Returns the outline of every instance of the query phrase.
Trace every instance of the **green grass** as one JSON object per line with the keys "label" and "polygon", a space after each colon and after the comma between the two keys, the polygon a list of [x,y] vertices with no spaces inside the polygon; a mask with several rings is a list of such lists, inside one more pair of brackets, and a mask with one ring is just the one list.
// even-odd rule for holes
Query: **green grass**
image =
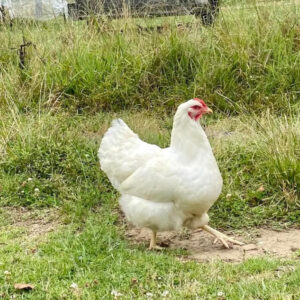
{"label": "green grass", "polygon": [[[122,117],[144,141],[164,147],[169,145],[172,122],[172,115],[177,104],[195,96],[201,96],[217,113],[202,119],[210,140],[224,180],[224,187],[220,198],[210,211],[211,224],[221,230],[253,231],[260,226],[287,228],[300,226],[299,191],[300,175],[300,145],[299,92],[300,88],[299,49],[299,6],[297,1],[290,1],[284,6],[269,1],[265,3],[249,1],[238,4],[234,1],[225,2],[214,28],[203,28],[194,17],[181,17],[107,21],[91,19],[89,23],[77,22],[64,24],[59,20],[46,23],[16,22],[12,28],[0,26],[1,49],[0,55],[0,298],[9,299],[14,295],[19,299],[113,299],[112,290],[122,293],[124,299],[148,299],[153,294],[152,299],[162,299],[165,291],[169,292],[169,299],[291,299],[299,298],[300,265],[297,252],[292,258],[278,259],[268,256],[233,264],[222,262],[204,263],[180,260],[187,254],[185,250],[165,250],[160,253],[148,252],[145,244],[133,245],[125,237],[125,227],[119,216],[117,200],[118,196],[99,167],[96,154],[103,134],[114,117]],[[22,35],[36,46],[28,48],[25,70],[19,71],[17,50],[7,50],[18,46],[22,41]],[[33,283],[36,287],[32,292],[19,293],[12,287],[18,282]],[[138,32],[136,24],[143,27],[164,25],[163,32]],[[190,23],[185,29],[177,23]],[[72,283],[77,283],[78,289],[70,288]]]}
{"label": "green grass", "polygon": [[[12,29],[8,26],[0,28],[0,38],[2,42],[0,54],[0,106],[15,104],[22,112],[40,108],[64,108],[77,111],[116,110],[127,108],[164,109],[172,110],[183,100],[200,95],[209,103],[215,105],[219,111],[241,113],[240,106],[250,111],[259,112],[266,107],[276,112],[287,112],[298,109],[299,74],[299,52],[300,48],[299,9],[298,2],[290,1],[283,6],[267,4],[259,7],[253,4],[246,8],[233,6],[224,7],[214,27],[204,28],[195,17],[160,18],[154,23],[164,26],[163,32],[151,31],[138,31],[137,24],[145,28],[150,25],[147,20],[133,19],[110,21],[91,19],[88,25],[84,22],[64,23],[57,21],[46,23],[15,23]],[[9,48],[18,48],[24,39],[35,44],[27,49],[26,70],[20,72],[17,51]],[[224,95],[238,105],[230,105]],[[181,23],[189,23],[189,27],[177,26]]]}
{"label": "green grass", "polygon": [[[1,291],[6,296],[14,294],[18,295],[12,287],[14,282],[29,282],[36,285],[36,289],[27,294],[22,293],[23,299],[113,299],[111,291],[116,290],[124,295],[122,299],[147,299],[146,293],[152,293],[154,299],[161,299],[163,291],[169,291],[171,299],[193,299],[197,298],[216,299],[220,291],[229,299],[291,299],[296,298],[299,293],[298,285],[300,277],[299,260],[280,260],[266,257],[262,259],[252,259],[239,264],[231,264],[222,262],[208,263],[182,262],[176,258],[180,253],[168,250],[160,253],[149,252],[143,247],[133,247],[121,238],[114,223],[116,217],[111,214],[111,205],[107,203],[99,210],[97,215],[93,214],[86,218],[84,226],[80,227],[76,224],[66,225],[61,229],[49,235],[47,239],[43,238],[28,241],[24,241],[23,237],[26,232],[9,228],[2,231],[1,242],[7,242],[6,248],[0,247],[1,259],[0,271]],[[72,283],[76,283],[79,288],[74,290],[70,287]],[[5,271],[10,271],[11,275],[3,275]],[[137,282],[133,283],[136,278]]]}

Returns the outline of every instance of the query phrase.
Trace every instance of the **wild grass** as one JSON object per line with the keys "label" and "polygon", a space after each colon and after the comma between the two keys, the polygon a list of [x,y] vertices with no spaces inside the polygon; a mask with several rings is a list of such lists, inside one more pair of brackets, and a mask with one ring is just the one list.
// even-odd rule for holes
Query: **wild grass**
{"label": "wild grass", "polygon": [[[48,23],[15,23],[12,28],[1,26],[0,37],[2,42],[0,54],[0,104],[2,108],[12,101],[22,112],[39,108],[48,109],[52,107],[71,109],[75,111],[118,110],[126,108],[174,109],[178,103],[193,96],[200,96],[221,110],[233,113],[240,113],[238,106],[232,106],[226,101],[226,97],[248,110],[258,112],[267,107],[276,112],[286,112],[298,109],[299,89],[299,42],[300,36],[299,21],[299,7],[297,2],[291,1],[282,6],[269,4],[258,6],[254,4],[248,7],[238,6],[228,6],[223,8],[214,27],[203,27],[199,21],[193,17],[161,18],[150,23],[162,26],[158,32],[147,20],[136,19],[116,20],[110,21],[92,17],[86,22],[69,22],[65,24],[58,20]],[[17,51],[9,48],[18,48],[23,41],[23,37],[35,45],[27,47],[26,69],[20,72]]]}

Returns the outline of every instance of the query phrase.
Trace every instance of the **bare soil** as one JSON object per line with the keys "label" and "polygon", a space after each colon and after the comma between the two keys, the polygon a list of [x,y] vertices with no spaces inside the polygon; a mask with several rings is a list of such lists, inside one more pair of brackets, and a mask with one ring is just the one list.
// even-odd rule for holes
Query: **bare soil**
{"label": "bare soil", "polygon": [[9,221],[9,225],[16,229],[19,228],[24,231],[23,238],[32,240],[43,236],[48,233],[56,230],[61,224],[60,216],[59,212],[55,209],[48,209],[32,210],[22,207],[3,207],[1,210],[6,216]]}
{"label": "bare soil", "polygon": [[[188,250],[188,255],[182,258],[188,260],[208,261],[215,260],[221,260],[229,262],[240,262],[249,258],[270,255],[277,257],[282,257],[286,258],[292,255],[300,254],[300,229],[293,229],[278,231],[277,230],[261,228],[250,230],[246,232],[235,233],[234,236],[229,232],[222,232],[246,244],[242,246],[232,245],[232,249],[227,249],[219,242],[213,244],[214,238],[207,233],[202,231],[188,231],[180,233],[172,232],[164,232],[158,234],[158,242],[160,246],[167,247],[171,249],[183,249]],[[141,229],[131,228],[127,230],[126,235],[133,243],[142,243],[148,245],[150,240],[150,231],[146,229]]]}

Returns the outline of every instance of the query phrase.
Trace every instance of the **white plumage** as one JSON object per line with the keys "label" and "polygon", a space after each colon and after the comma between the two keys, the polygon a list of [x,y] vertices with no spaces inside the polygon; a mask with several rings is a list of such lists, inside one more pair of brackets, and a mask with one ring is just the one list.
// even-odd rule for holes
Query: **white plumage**
{"label": "white plumage", "polygon": [[120,204],[127,219],[136,226],[150,228],[153,232],[150,248],[156,248],[156,231],[177,230],[184,226],[192,228],[203,228],[218,238],[228,247],[224,239],[235,241],[207,226],[209,218],[207,212],[220,195],[222,187],[222,178],[207,137],[198,121],[202,115],[211,111],[202,100],[196,98],[188,101],[179,106],[174,118],[170,147],[164,149],[144,142],[120,119],[113,121],[111,126],[105,134],[102,140],[99,151],[99,157],[102,170],[106,173],[112,184],[121,193]]}

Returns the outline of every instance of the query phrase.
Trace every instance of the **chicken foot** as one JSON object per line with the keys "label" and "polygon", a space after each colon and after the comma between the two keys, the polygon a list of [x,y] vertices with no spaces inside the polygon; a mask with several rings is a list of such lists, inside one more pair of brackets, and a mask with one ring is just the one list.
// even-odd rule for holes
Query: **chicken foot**
{"label": "chicken foot", "polygon": [[240,246],[245,244],[243,243],[233,239],[218,231],[214,229],[207,225],[202,226],[204,227],[200,227],[204,230],[216,237],[216,240],[220,240],[226,248],[230,248],[227,242],[227,241],[232,243],[233,244],[240,245]]}
{"label": "chicken foot", "polygon": [[156,240],[157,232],[153,230],[152,229],[152,233],[150,243],[149,250],[161,250],[164,249],[156,244]]}

